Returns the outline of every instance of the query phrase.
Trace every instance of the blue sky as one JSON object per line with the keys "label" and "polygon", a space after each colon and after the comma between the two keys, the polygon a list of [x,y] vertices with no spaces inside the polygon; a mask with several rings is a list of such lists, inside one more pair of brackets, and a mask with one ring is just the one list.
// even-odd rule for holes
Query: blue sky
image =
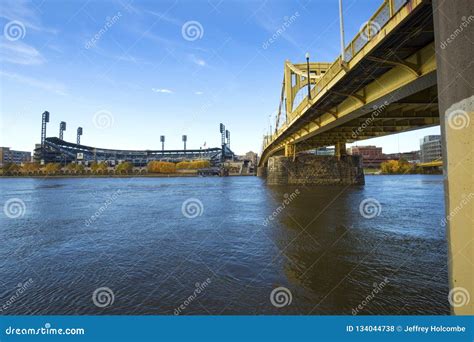
{"label": "blue sky", "polygon": [[[222,121],[231,132],[231,148],[238,154],[251,150],[260,152],[262,137],[269,129],[269,114],[276,112],[279,102],[284,60],[301,63],[307,50],[314,60],[332,62],[339,52],[338,0],[257,1],[185,0],[163,1],[141,1],[121,0],[111,1],[59,0],[25,1],[1,1],[0,20],[2,30],[0,54],[1,118],[0,145],[30,151],[40,139],[41,113],[46,109],[52,114],[47,136],[58,136],[59,121],[67,121],[65,140],[75,141],[76,127],[83,126],[82,144],[107,148],[144,149],[160,149],[159,135],[166,135],[166,148],[182,148],[181,135],[188,134],[188,148],[198,148],[206,142],[208,147],[220,144],[218,125]],[[344,0],[346,41],[350,40],[381,3],[373,0]],[[418,149],[421,136],[440,133],[436,127],[357,143],[381,145],[386,153]],[[291,15],[297,17],[285,32],[266,48],[262,46]]]}

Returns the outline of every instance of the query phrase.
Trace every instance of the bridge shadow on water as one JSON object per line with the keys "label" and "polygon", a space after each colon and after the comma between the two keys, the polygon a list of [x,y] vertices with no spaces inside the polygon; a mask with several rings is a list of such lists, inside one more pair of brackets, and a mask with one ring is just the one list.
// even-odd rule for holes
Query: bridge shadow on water
{"label": "bridge shadow on water", "polygon": [[442,177],[420,176],[368,176],[366,186],[328,186],[324,187],[304,186],[271,187],[268,191],[276,203],[283,203],[292,194],[298,193],[287,207],[275,219],[274,241],[283,253],[280,262],[289,288],[293,288],[299,300],[291,312],[296,313],[329,314],[448,314],[447,249],[444,230],[442,226],[443,200]]}

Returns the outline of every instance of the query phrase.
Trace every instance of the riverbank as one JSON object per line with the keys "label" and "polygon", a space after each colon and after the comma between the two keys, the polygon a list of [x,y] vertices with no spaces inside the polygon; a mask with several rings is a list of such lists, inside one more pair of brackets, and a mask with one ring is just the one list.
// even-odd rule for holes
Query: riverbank
{"label": "riverbank", "polygon": [[[220,176],[205,176],[194,174],[177,173],[175,174],[134,174],[112,175],[99,175],[91,174],[71,175],[73,174],[65,175],[5,175],[0,175],[0,179],[3,178],[53,178],[116,178],[182,178],[205,177],[222,177]],[[252,174],[230,174],[224,177],[240,177],[257,176]]]}
{"label": "riverbank", "polygon": [[439,175],[443,173],[443,171],[438,169],[432,170],[419,170],[407,172],[392,172],[388,173],[383,171],[379,169],[364,169],[364,174],[367,175],[399,175],[397,176],[404,175]]}

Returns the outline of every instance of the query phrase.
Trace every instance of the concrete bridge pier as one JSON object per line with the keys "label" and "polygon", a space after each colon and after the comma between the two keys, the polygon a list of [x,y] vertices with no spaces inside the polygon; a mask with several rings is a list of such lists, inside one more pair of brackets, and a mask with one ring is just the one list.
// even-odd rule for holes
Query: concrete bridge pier
{"label": "concrete bridge pier", "polygon": [[267,184],[272,185],[302,184],[329,185],[362,185],[365,183],[363,170],[360,156],[321,156],[308,154],[290,157],[286,156],[275,156],[269,158],[266,170]]}
{"label": "concrete bridge pier", "polygon": [[443,160],[445,179],[445,194],[447,231],[449,252],[450,302],[454,314],[467,315],[474,315],[474,276],[472,272],[474,263],[474,100],[474,81],[472,77],[474,73],[474,28],[474,8],[472,0],[433,0],[435,34],[439,111],[443,143]]}

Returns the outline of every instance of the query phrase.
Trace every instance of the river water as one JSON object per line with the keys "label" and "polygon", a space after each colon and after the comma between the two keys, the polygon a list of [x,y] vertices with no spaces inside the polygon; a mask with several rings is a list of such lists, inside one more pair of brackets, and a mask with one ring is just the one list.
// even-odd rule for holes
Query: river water
{"label": "river water", "polygon": [[20,178],[0,179],[0,202],[4,209],[0,216],[0,314],[315,314],[449,314],[446,237],[442,222],[444,210],[443,177],[434,175],[406,175],[402,176],[366,176],[366,186],[267,186],[263,179],[255,177],[163,178]]}

